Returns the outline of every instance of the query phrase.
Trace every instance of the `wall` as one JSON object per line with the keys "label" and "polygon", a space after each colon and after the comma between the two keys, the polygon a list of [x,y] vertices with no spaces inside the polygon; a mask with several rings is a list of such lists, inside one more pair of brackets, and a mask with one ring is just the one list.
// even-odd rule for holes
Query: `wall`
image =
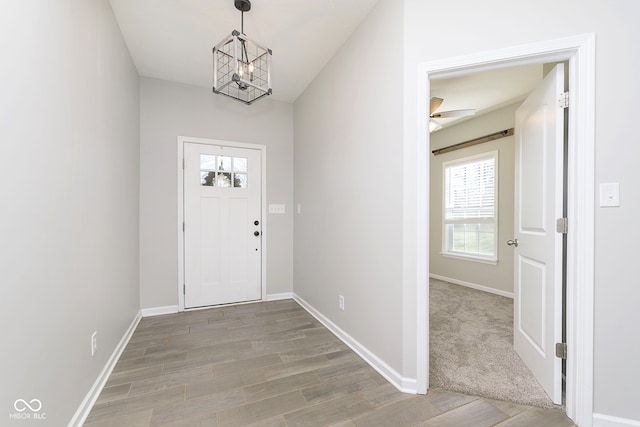
{"label": "wall", "polygon": [[286,214],[268,214],[267,223],[268,242],[267,253],[267,294],[292,293],[293,270],[293,105],[265,98],[249,106],[234,100],[213,94],[210,89],[146,78],[140,78],[140,296],[142,308],[178,306],[177,173],[177,136],[186,136],[267,145],[267,203],[285,204]]}
{"label": "wall", "polygon": [[[301,213],[295,215],[294,252],[294,291],[302,299],[399,373],[403,374],[402,295],[402,89],[403,58],[402,51],[402,8],[393,0],[381,0],[353,34],[295,103],[295,203],[301,205]],[[345,297],[345,311],[338,310],[338,295]]]}
{"label": "wall", "polygon": [[[430,169],[430,226],[429,259],[430,273],[440,276],[481,286],[502,295],[513,294],[513,270],[514,262],[513,249],[506,245],[506,240],[512,238],[514,228],[514,135],[489,142],[435,156],[431,154]],[[442,248],[443,163],[494,150],[498,150],[498,261],[496,265],[445,257],[441,254]],[[515,104],[472,119],[456,125],[431,133],[431,150],[441,148],[503,130],[513,128],[515,124],[515,112],[519,104]]]}
{"label": "wall", "polygon": [[[621,206],[617,208],[601,208],[595,205],[595,256],[594,413],[629,420],[640,420],[640,407],[637,403],[637,393],[633,392],[640,381],[640,344],[626,333],[627,325],[640,324],[640,314],[636,303],[640,298],[640,289],[637,285],[636,256],[636,241],[640,240],[640,229],[632,227],[640,207],[640,197],[635,189],[640,173],[636,165],[640,152],[636,129],[637,95],[640,91],[640,81],[636,78],[640,68],[640,55],[628,48],[629,40],[640,39],[640,29],[637,25],[637,18],[640,14],[640,3],[632,0],[617,0],[605,3],[595,0],[558,2],[551,0],[512,2],[490,0],[481,4],[470,0],[440,4],[436,7],[419,0],[405,0],[406,105],[416,108],[417,64],[424,61],[432,61],[575,35],[594,32],[597,38],[596,43],[596,190],[599,183],[620,182]],[[406,144],[415,144],[417,123],[416,115],[409,115],[405,125]],[[415,288],[407,285],[404,293],[415,295]]]}
{"label": "wall", "polygon": [[[139,172],[138,77],[107,0],[42,0],[0,2],[0,50],[3,56],[0,71],[0,219],[0,268],[1,274],[0,322],[3,350],[1,367],[0,410],[3,425],[66,425],[71,419],[139,310],[138,265],[138,176]],[[46,417],[46,421],[13,420],[7,416],[15,412],[14,401],[40,399],[42,407],[38,414]],[[90,338],[94,330],[98,332],[98,348],[95,357],[91,357]]]}

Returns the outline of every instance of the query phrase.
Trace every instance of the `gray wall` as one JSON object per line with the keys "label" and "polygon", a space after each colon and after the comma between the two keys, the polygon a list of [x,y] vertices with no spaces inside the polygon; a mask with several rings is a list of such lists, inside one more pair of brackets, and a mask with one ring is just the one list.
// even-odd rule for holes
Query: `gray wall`
{"label": "gray wall", "polygon": [[[138,190],[139,158],[138,77],[107,1],[63,0],[0,1],[0,4],[0,178],[0,240],[1,299],[0,304],[2,347],[0,406],[3,425],[67,425],[139,310],[138,263]],[[40,399],[47,422],[9,421],[15,399]],[[93,358],[90,351],[90,338],[93,331],[98,331],[98,352]]]}
{"label": "gray wall", "polygon": [[[295,293],[397,371],[403,373],[402,346],[402,119],[402,76],[403,72],[402,37],[402,8],[393,0],[381,0],[350,38],[295,103],[295,203],[301,205],[301,214],[295,214],[294,289]],[[338,310],[338,295],[345,296],[345,311]]]}
{"label": "gray wall", "polygon": [[213,95],[210,89],[146,78],[140,78],[140,296],[142,309],[178,305],[177,174],[177,136],[184,136],[215,139],[266,145],[267,149],[267,203],[285,204],[286,214],[267,214],[267,294],[292,293],[293,271],[293,105],[264,98],[250,106],[225,97]]}
{"label": "gray wall", "polygon": [[[1,94],[0,165],[2,303],[0,307],[3,343],[1,403],[9,411],[17,398],[41,400],[50,425],[66,424],[74,413],[140,307],[177,305],[176,166],[176,136],[183,135],[267,144],[269,202],[287,204],[288,215],[270,218],[269,293],[289,292],[296,277],[293,290],[404,376],[415,375],[415,273],[418,262],[414,243],[417,194],[412,186],[411,152],[403,152],[403,140],[416,141],[417,63],[590,32],[597,33],[596,182],[620,182],[621,208],[596,208],[595,319],[595,412],[640,421],[636,387],[640,380],[640,346],[625,326],[640,324],[634,242],[640,239],[640,229],[628,226],[636,219],[640,204],[635,185],[640,179],[636,161],[640,154],[635,128],[640,56],[627,46],[640,37],[640,3],[634,0],[505,1],[438,3],[382,0],[295,104],[295,197],[303,209],[296,219],[295,256],[291,249],[293,107],[264,99],[250,109],[197,88],[143,79],[139,93],[137,77],[106,0],[6,1],[0,5]],[[89,337],[97,329],[99,353],[90,357]],[[337,310],[337,294],[346,297],[346,311]]]}
{"label": "gray wall", "polygon": [[[514,135],[482,144],[434,156],[430,153],[430,239],[429,246],[430,260],[429,265],[431,274],[490,288],[501,294],[513,294],[513,281],[514,251],[504,243],[513,237],[514,217]],[[441,254],[442,250],[443,163],[494,150],[498,150],[498,261],[496,265],[445,257]],[[515,112],[519,104],[515,104],[435,132],[431,134],[431,150],[441,148],[496,132],[515,127]]]}
{"label": "gray wall", "polygon": [[[640,174],[636,164],[640,154],[640,143],[637,136],[637,95],[640,91],[640,82],[637,77],[640,67],[640,55],[629,47],[629,40],[640,40],[640,27],[636,24],[640,12],[640,3],[633,0],[615,0],[610,2],[573,0],[562,2],[543,0],[520,2],[491,1],[480,3],[470,0],[439,4],[435,7],[430,3],[419,0],[405,0],[406,72],[407,105],[416,105],[416,68],[418,63],[586,33],[596,32],[596,183],[620,182],[621,206],[617,208],[601,208],[594,205],[596,234],[595,271],[595,293],[594,412],[634,420],[640,420],[640,408],[635,390],[640,382],[640,343],[629,331],[629,325],[640,325],[640,311],[636,309],[640,296],[636,269],[637,242],[640,238],[640,229],[632,226],[640,209],[640,198],[636,189]],[[415,140],[416,117],[409,115],[405,128],[407,138]]]}

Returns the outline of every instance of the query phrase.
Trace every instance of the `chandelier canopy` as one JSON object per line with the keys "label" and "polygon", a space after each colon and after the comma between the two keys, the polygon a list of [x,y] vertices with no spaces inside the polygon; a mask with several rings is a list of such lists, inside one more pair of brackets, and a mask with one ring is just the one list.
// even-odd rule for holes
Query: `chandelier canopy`
{"label": "chandelier canopy", "polygon": [[249,105],[256,100],[272,94],[271,81],[271,65],[272,51],[248,38],[244,33],[243,22],[243,12],[251,10],[251,4],[249,0],[234,0],[234,5],[241,13],[241,31],[233,30],[231,34],[225,38],[213,48],[213,92],[228,96]]}

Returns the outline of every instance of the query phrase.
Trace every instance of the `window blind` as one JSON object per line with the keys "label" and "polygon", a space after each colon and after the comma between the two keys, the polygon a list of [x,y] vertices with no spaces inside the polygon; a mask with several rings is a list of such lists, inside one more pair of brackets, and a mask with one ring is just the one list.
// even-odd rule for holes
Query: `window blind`
{"label": "window blind", "polygon": [[449,185],[446,189],[445,206],[445,220],[452,221],[473,218],[479,219],[484,218],[489,219],[495,217],[495,158],[491,157],[457,165],[448,166],[445,171],[445,182]]}

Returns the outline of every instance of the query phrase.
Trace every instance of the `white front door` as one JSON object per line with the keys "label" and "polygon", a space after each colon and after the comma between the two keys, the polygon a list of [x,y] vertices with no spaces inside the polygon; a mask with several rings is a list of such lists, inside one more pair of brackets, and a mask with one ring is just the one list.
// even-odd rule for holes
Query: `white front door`
{"label": "white front door", "polygon": [[192,143],[184,143],[184,261],[185,269],[184,308],[191,308],[261,299],[261,240],[262,230],[261,207],[261,154],[259,150]]}
{"label": "white front door", "polygon": [[557,101],[564,90],[564,65],[558,64],[516,111],[515,212],[515,257],[514,348],[555,404],[560,404],[562,399],[561,360],[555,356],[555,344],[561,342],[562,334],[562,235],[556,232],[556,220],[562,217],[563,205],[563,163],[564,111]]}

